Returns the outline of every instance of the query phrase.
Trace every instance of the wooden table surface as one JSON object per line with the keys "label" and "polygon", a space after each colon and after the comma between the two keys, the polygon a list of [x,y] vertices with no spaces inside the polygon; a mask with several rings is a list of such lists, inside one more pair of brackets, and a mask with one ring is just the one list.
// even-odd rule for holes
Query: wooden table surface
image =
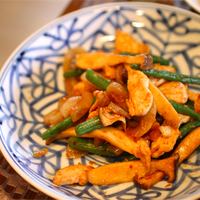
{"label": "wooden table surface", "polygon": [[[15,172],[3,156],[1,152],[0,153],[0,199],[2,200],[17,199],[37,199],[48,200],[52,200],[54,199],[50,197],[38,190],[32,186],[27,182],[18,174]],[[67,7],[60,15],[61,16],[73,11],[86,7],[99,4],[111,2],[125,2],[124,0],[72,0],[70,4]],[[147,3],[148,2],[150,2],[166,4],[178,7],[197,13],[197,12],[190,7],[184,0],[146,0]],[[126,0],[126,2],[130,2],[134,2],[134,0]],[[141,2],[146,2],[145,1],[138,1]]]}

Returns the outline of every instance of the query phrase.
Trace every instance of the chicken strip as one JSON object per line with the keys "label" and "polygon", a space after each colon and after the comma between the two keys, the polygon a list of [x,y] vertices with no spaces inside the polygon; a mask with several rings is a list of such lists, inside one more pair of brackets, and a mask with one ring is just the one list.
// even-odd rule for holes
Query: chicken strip
{"label": "chicken strip", "polygon": [[148,45],[148,44],[137,42],[131,35],[124,32],[120,31],[120,29],[117,29],[116,33],[115,44],[115,52],[118,53],[124,52],[139,53],[150,53],[150,49]]}
{"label": "chicken strip", "polygon": [[171,100],[176,102],[179,103],[183,104],[187,102],[188,98],[187,87],[187,85],[180,82],[171,81],[171,82],[166,83],[162,85],[158,88],[164,95],[168,100]]}
{"label": "chicken strip", "polygon": [[61,185],[73,184],[78,183],[81,185],[85,185],[88,181],[88,172],[93,169],[94,169],[94,167],[80,164],[76,165],[71,165],[67,167],[61,169],[57,171],[55,177],[53,179],[53,183],[60,186]]}
{"label": "chicken strip", "polygon": [[126,64],[125,66],[128,72],[128,80],[127,85],[129,93],[129,99],[126,100],[127,105],[129,110],[129,114],[132,116],[142,116],[147,114],[151,107],[153,103],[153,96],[149,89],[148,90],[149,84],[149,80],[148,78],[143,72],[131,69],[130,66],[131,65]]}

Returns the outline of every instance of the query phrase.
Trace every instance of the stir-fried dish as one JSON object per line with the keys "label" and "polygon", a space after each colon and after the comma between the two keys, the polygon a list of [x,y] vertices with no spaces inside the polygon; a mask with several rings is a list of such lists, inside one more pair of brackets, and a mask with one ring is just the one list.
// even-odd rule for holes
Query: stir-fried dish
{"label": "stir-fried dish", "polygon": [[58,171],[53,179],[53,183],[57,185],[76,184],[84,185],[88,182],[97,185],[107,185],[128,182],[133,182],[139,187],[143,189],[149,189],[167,175],[169,184],[175,180],[178,165],[190,155],[200,144],[200,94],[193,91],[188,88],[188,84],[200,84],[200,79],[196,77],[180,74],[176,72],[176,67],[171,65],[170,61],[155,55],[151,55],[148,44],[138,42],[130,35],[119,30],[117,30],[116,34],[114,51],[108,53],[100,50],[91,52],[86,52],[83,48],[79,47],[71,49],[67,52],[63,64],[63,72],[65,79],[66,96],[60,99],[57,107],[44,116],[44,124],[51,127],[41,135],[48,145],[55,140],[67,138],[66,156],[70,159],[80,158],[90,153],[107,156],[124,158],[119,162],[94,168],[93,166],[80,164],[68,166]]}

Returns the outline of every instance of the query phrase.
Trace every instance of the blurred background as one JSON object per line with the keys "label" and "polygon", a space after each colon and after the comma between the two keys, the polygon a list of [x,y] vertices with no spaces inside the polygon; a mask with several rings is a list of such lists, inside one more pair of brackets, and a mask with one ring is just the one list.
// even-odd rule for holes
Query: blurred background
{"label": "blurred background", "polygon": [[[7,59],[10,55],[16,48],[22,42],[33,33],[62,14],[64,10],[71,1],[72,0],[0,0],[0,70]],[[79,0],[77,0],[78,4]]]}

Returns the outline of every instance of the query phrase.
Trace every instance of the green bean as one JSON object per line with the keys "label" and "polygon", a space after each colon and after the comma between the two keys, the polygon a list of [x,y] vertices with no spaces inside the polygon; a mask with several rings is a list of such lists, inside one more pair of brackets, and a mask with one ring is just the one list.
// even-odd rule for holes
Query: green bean
{"label": "green bean", "polygon": [[110,156],[118,156],[111,150],[110,150],[106,144],[101,145],[96,147],[94,144],[94,142],[89,141],[85,139],[75,137],[71,137],[69,140],[69,146],[75,149],[81,150],[96,154]]}
{"label": "green bean", "polygon": [[77,136],[80,136],[87,133],[92,131],[98,129],[102,128],[103,126],[101,122],[99,117],[94,117],[96,118],[93,118],[89,120],[79,124],[75,127],[75,131]]}
{"label": "green bean", "polygon": [[86,78],[92,83],[103,90],[106,90],[107,87],[111,82],[102,78],[92,70],[91,69],[87,69],[86,72]]}
{"label": "green bean", "polygon": [[[200,120],[194,120],[196,121],[192,121],[185,124],[180,127],[180,129],[179,129],[181,134],[183,138],[186,136],[195,129],[200,126]],[[179,139],[183,139],[181,138],[179,137]]]}
{"label": "green bean", "polygon": [[72,118],[69,116],[52,127],[50,128],[42,134],[43,141],[44,140],[45,140],[59,134],[60,133],[70,127],[74,125],[74,122],[72,122]]}
{"label": "green bean", "polygon": [[[151,58],[152,56],[153,62],[154,63],[160,63],[162,65],[169,66],[170,62],[170,61],[159,56],[153,55],[150,54]],[[138,55],[138,54],[126,52],[122,52],[124,53],[120,53],[120,55],[128,55],[133,56]]]}
{"label": "green bean", "polygon": [[194,110],[194,102],[189,100],[184,104],[186,105],[190,108]]}
{"label": "green bean", "polygon": [[130,155],[126,157],[125,160],[131,161],[138,160],[140,159],[138,158],[133,155]]}
{"label": "green bean", "polygon": [[200,120],[200,114],[199,114],[190,108],[185,105],[183,105],[179,103],[174,102],[170,100],[169,101],[176,111],[179,113],[193,117],[199,120]]}
{"label": "green bean", "polygon": [[80,68],[76,68],[76,69],[69,70],[64,73],[63,76],[66,78],[79,76],[85,72],[86,71]]}
{"label": "green bean", "polygon": [[142,70],[138,67],[134,65],[131,65],[131,68],[135,70],[139,70],[143,72],[145,74],[149,76],[152,76],[157,78],[161,78],[172,81],[178,81],[184,83],[195,84],[200,85],[200,78],[192,76],[180,74],[179,73],[171,72],[163,70],[154,69],[148,70]]}

